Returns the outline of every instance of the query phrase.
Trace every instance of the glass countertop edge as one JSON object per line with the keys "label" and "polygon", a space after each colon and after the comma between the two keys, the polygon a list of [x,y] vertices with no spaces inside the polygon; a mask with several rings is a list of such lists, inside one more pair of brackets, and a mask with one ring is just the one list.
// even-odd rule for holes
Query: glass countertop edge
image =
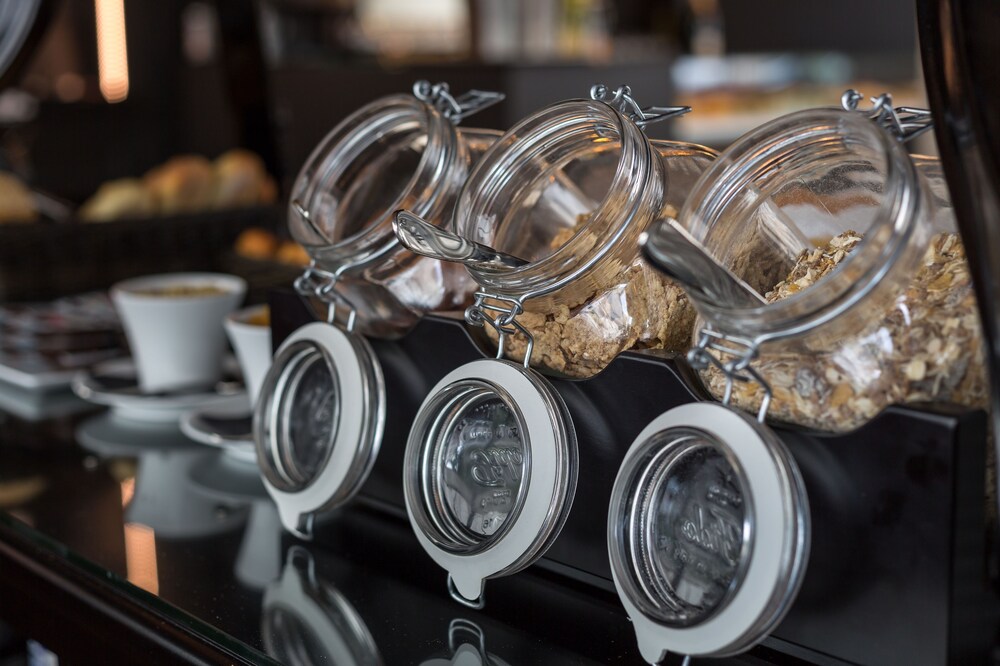
{"label": "glass countertop edge", "polygon": [[249,646],[245,643],[203,621],[163,599],[140,588],[71,549],[64,544],[38,531],[5,511],[0,510],[0,526],[6,527],[33,544],[59,558],[78,571],[88,576],[96,582],[142,606],[162,620],[183,630],[212,646],[252,663],[280,666],[272,657]]}

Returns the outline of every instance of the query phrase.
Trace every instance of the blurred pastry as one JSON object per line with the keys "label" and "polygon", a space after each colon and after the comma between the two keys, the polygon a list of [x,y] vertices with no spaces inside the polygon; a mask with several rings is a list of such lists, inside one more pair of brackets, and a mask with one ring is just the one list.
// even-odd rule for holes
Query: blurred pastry
{"label": "blurred pastry", "polygon": [[214,196],[214,186],[215,176],[212,164],[206,158],[195,155],[184,155],[174,157],[147,173],[143,180],[154,196],[160,214],[166,215],[207,210],[211,206]]}
{"label": "blurred pastry", "polygon": [[257,154],[243,149],[234,149],[223,153],[214,162],[215,183],[214,208],[246,207],[274,201],[276,190],[273,181],[267,173],[263,162]]}
{"label": "blurred pastry", "polygon": [[280,246],[275,257],[281,263],[303,266],[310,264],[311,259],[303,246],[293,241],[285,241]]}
{"label": "blurred pastry", "polygon": [[0,224],[6,223],[27,222],[34,221],[39,217],[32,192],[13,174],[0,171]]}
{"label": "blurred pastry", "polygon": [[264,229],[253,227],[245,230],[237,237],[235,244],[236,253],[245,257],[257,259],[272,259],[278,250],[278,239],[274,234]]}
{"label": "blurred pastry", "polygon": [[272,204],[277,200],[277,186],[273,178],[272,179],[268,174],[265,179],[260,183],[259,204],[263,205]]}
{"label": "blurred pastry", "polygon": [[156,213],[156,199],[141,179],[125,178],[103,183],[97,191],[79,210],[79,218],[86,221],[109,221],[122,218],[151,216]]}

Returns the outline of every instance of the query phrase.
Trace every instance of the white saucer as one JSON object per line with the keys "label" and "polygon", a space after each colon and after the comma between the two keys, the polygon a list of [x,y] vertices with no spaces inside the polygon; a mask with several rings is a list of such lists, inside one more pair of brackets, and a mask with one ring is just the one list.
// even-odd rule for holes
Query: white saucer
{"label": "white saucer", "polygon": [[249,516],[249,503],[229,497],[225,500],[202,493],[191,479],[191,470],[210,464],[215,459],[224,457],[188,440],[173,423],[142,423],[119,418],[114,412],[105,412],[84,420],[78,427],[75,434],[78,443],[85,449],[102,458],[135,457],[138,462],[135,479],[135,492],[125,511],[124,521],[143,524],[154,529],[157,538],[194,538],[223,533],[241,528]]}
{"label": "white saucer", "polygon": [[72,382],[73,391],[80,397],[93,403],[108,406],[121,418],[144,422],[177,422],[181,415],[196,408],[220,407],[247,403],[246,391],[239,382],[227,381],[218,382],[214,390],[201,389],[183,390],[153,394],[143,394],[139,388],[134,366],[132,359],[119,359],[95,367],[88,373],[79,373]]}
{"label": "white saucer", "polygon": [[210,454],[204,448],[192,442],[181,433],[175,424],[159,422],[140,422],[121,418],[114,412],[101,412],[82,421],[75,430],[75,438],[80,446],[102,458],[127,457],[137,457],[150,451],[161,450],[201,451]]}
{"label": "white saucer", "polygon": [[183,414],[180,419],[180,428],[183,433],[196,442],[220,448],[228,456],[256,465],[256,451],[252,433],[252,413],[246,399],[238,403],[199,408]]}

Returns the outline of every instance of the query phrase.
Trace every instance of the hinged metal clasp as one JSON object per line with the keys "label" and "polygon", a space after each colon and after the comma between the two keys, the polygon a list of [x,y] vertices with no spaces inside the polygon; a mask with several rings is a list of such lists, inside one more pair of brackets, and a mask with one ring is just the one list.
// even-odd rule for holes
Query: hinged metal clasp
{"label": "hinged metal clasp", "polygon": [[514,298],[499,296],[482,292],[475,292],[474,301],[465,311],[465,321],[471,325],[481,327],[488,325],[496,331],[498,336],[498,348],[496,359],[504,358],[506,340],[508,336],[522,334],[527,340],[527,344],[523,364],[525,368],[529,367],[534,344],[534,339],[530,332],[521,324],[515,318],[524,311],[523,305],[520,300]]}
{"label": "hinged metal clasp", "polygon": [[[295,279],[293,286],[300,295],[307,297],[315,297],[327,306],[327,323],[335,325],[338,302],[347,309],[347,322],[345,326],[345,331],[353,333],[356,325],[357,309],[349,304],[335,291],[335,287],[341,276],[350,270],[357,267],[357,264],[346,263],[342,265],[334,272],[329,271],[319,268],[314,258],[301,275]],[[294,211],[307,222],[312,224],[310,214],[297,199],[290,202]]]}
{"label": "hinged metal clasp", "polygon": [[473,89],[456,97],[451,94],[447,83],[441,82],[433,84],[426,80],[420,80],[413,84],[413,93],[416,98],[432,106],[453,123],[458,124],[466,117],[502,101],[506,97],[503,93]]}
{"label": "hinged metal clasp", "polygon": [[612,92],[609,87],[603,84],[596,84],[591,87],[590,94],[591,100],[602,101],[614,107],[627,117],[634,121],[641,129],[645,129],[647,125],[673,117],[681,116],[691,111],[691,107],[685,106],[660,107],[652,106],[641,108],[637,101],[633,98],[631,88],[626,85],[621,85]]}
{"label": "hinged metal clasp", "polygon": [[314,259],[295,280],[294,287],[301,296],[314,297],[327,306],[326,322],[332,325],[336,323],[337,307],[344,307],[347,312],[345,328],[347,332],[353,333],[356,326],[357,316],[357,309],[346,302],[334,289],[342,274],[347,271],[342,268],[334,273],[319,268]]}
{"label": "hinged metal clasp", "polygon": [[843,94],[841,98],[841,105],[845,110],[863,113],[894,135],[901,141],[906,142],[918,137],[933,127],[933,120],[930,110],[912,107],[893,107],[891,94],[884,93],[877,97],[871,97],[872,107],[865,109],[858,107],[864,97],[858,90],[848,89]]}
{"label": "hinged metal clasp", "polygon": [[[754,381],[763,389],[764,396],[757,414],[757,421],[763,424],[773,395],[770,384],[749,364],[758,357],[759,345],[757,341],[721,333],[709,327],[705,327],[699,333],[698,343],[688,353],[687,358],[691,366],[697,370],[703,370],[712,365],[725,375],[726,383],[722,404],[728,407],[731,403],[735,381],[746,382]],[[716,354],[729,356],[732,360],[724,361]]]}

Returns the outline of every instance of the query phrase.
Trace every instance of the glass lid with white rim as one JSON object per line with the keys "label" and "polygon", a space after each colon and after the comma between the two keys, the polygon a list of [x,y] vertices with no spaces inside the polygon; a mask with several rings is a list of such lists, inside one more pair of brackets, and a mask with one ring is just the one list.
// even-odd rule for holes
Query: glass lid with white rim
{"label": "glass lid with white rim", "polygon": [[608,536],[614,583],[634,625],[641,652],[650,663],[658,663],[668,651],[686,655],[721,656],[741,652],[755,645],[780,621],[795,597],[804,572],[809,542],[809,515],[805,491],[796,464],[779,439],[769,429],[745,415],[718,404],[704,403],[680,406],[658,417],[639,435],[627,453],[616,479],[609,513]]}
{"label": "glass lid with white rim", "polygon": [[283,524],[290,532],[309,538],[316,515],[344,503],[354,496],[367,477],[378,451],[384,426],[385,390],[380,366],[367,341],[362,337],[328,324],[316,322],[300,328],[281,345],[264,380],[254,414],[254,434],[259,465],[265,486],[277,505]]}
{"label": "glass lid with white rim", "polygon": [[448,571],[450,593],[462,604],[481,607],[484,580],[517,572],[538,558],[558,535],[572,502],[577,476],[577,448],[574,429],[562,400],[545,378],[519,364],[498,360],[480,360],[465,365],[450,373],[433,389],[418,412],[407,445],[404,469],[404,490],[408,514],[421,545],[438,564]]}

